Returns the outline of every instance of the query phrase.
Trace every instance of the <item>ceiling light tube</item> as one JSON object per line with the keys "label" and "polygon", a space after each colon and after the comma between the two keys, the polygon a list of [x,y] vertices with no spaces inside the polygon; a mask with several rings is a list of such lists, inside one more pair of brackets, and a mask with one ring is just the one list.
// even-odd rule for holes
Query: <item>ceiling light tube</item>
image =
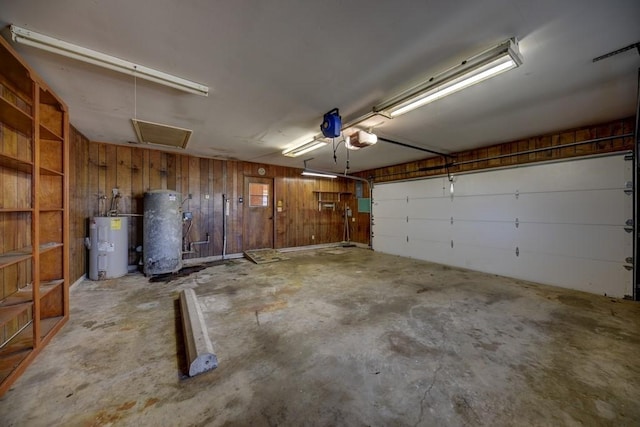
{"label": "ceiling light tube", "polygon": [[50,52],[115,71],[130,75],[190,93],[204,96],[208,96],[209,88],[204,85],[157,70],[70,43],[13,25],[11,25],[10,30],[13,41]]}
{"label": "ceiling light tube", "polygon": [[305,170],[302,173],[302,175],[306,176],[310,176],[326,178],[334,179],[337,178],[337,175],[330,174],[326,173],[312,172]]}
{"label": "ceiling light tube", "polygon": [[523,61],[519,52],[517,39],[513,38],[506,41],[493,48],[487,50],[464,61],[459,65],[441,73],[405,92],[374,108],[374,112],[393,118],[437,100],[521,65]]}
{"label": "ceiling light tube", "polygon": [[296,146],[286,149],[282,153],[283,155],[289,157],[297,157],[304,154],[322,147],[329,143],[320,139],[313,139],[312,141]]}

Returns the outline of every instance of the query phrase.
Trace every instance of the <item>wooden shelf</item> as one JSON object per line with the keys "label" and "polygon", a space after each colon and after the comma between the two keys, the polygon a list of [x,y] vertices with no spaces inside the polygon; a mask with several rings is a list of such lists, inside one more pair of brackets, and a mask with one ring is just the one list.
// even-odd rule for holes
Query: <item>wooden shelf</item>
{"label": "wooden shelf", "polygon": [[47,294],[53,290],[57,287],[64,284],[64,279],[59,279],[57,280],[53,280],[46,282],[40,284],[40,298],[44,297]]}
{"label": "wooden shelf", "polygon": [[30,248],[14,251],[0,255],[0,269],[20,262],[26,260],[30,259],[32,256]]}
{"label": "wooden shelf", "polygon": [[30,75],[30,71],[26,63],[22,58],[18,56],[8,42],[3,37],[0,41],[0,62],[3,66],[1,71],[6,80],[11,81],[11,86],[19,92],[21,96],[26,96],[31,97],[33,85],[32,79]]}
{"label": "wooden shelf", "polygon": [[[32,322],[5,344],[0,350],[0,383],[9,377],[13,371],[31,355],[34,349],[33,340],[33,322]],[[40,320],[40,335],[43,340],[47,339],[57,332],[64,322],[65,317],[59,316],[57,317],[46,318]]]}
{"label": "wooden shelf", "polygon": [[[1,229],[0,233],[0,273],[4,290],[0,308],[0,397],[4,394],[42,349],[67,321],[69,314],[69,252],[66,246],[69,241],[69,193],[67,175],[69,171],[68,108],[4,39],[0,37],[0,81],[3,87],[0,97],[0,130],[0,140],[8,154],[0,154],[0,166],[5,187],[3,206],[20,206],[16,208],[0,208]],[[28,137],[16,138],[16,134],[24,134]],[[30,246],[16,249],[17,244]],[[36,330],[40,336],[34,336]]]}
{"label": "wooden shelf", "polygon": [[43,124],[40,124],[40,138],[43,139],[52,140],[63,141],[63,137],[57,134]]}
{"label": "wooden shelf", "polygon": [[22,134],[31,135],[33,127],[33,118],[28,114],[3,97],[0,97],[0,121],[6,124]]}
{"label": "wooden shelf", "polygon": [[43,167],[40,167],[40,172],[42,175],[59,176],[64,176],[64,173],[51,169]]}
{"label": "wooden shelf", "polygon": [[45,87],[41,87],[40,90],[40,102],[44,104],[52,105],[56,105],[60,102],[55,95],[51,92]]}
{"label": "wooden shelf", "polygon": [[18,333],[7,342],[0,350],[0,369],[1,371],[5,361],[4,358],[17,353],[21,353],[26,351],[29,352],[34,349],[33,342],[33,322],[31,321]]}
{"label": "wooden shelf", "polygon": [[17,170],[25,173],[32,174],[33,170],[33,164],[29,161],[27,161],[10,156],[4,154],[0,154],[0,167],[3,167]]}
{"label": "wooden shelf", "polygon": [[[18,291],[10,295],[0,302],[0,309],[3,307],[7,307],[21,304],[33,301],[33,287],[31,283]],[[59,286],[65,282],[61,279],[42,283],[40,284],[39,291],[39,297],[42,298]]]}
{"label": "wooden shelf", "polygon": [[[9,352],[10,340],[9,344],[0,350],[0,382],[1,382],[8,378],[15,369],[30,355],[33,350],[33,345],[30,346],[21,350]],[[31,328],[26,329],[30,332]]]}
{"label": "wooden shelf", "polygon": [[[313,193],[317,194],[318,206],[318,210],[321,211],[324,209],[335,211],[336,209],[336,204],[340,202],[343,195],[350,195],[353,193],[347,192],[342,192],[320,191],[313,191]],[[325,196],[323,199],[323,195]]]}
{"label": "wooden shelf", "polygon": [[61,325],[65,320],[65,316],[58,316],[54,317],[45,318],[40,320],[40,328],[41,332],[40,335],[42,339],[46,338],[49,334],[54,333],[58,330]]}
{"label": "wooden shelf", "polygon": [[33,212],[33,209],[31,208],[0,208],[0,213],[26,213]]}
{"label": "wooden shelf", "polygon": [[25,311],[32,307],[32,302],[27,302],[25,303],[17,304],[0,308],[0,326],[4,326],[4,325],[12,320],[20,314]]}
{"label": "wooden shelf", "polygon": [[33,286],[29,285],[25,287],[10,295],[6,298],[0,302],[0,311],[3,307],[7,307],[21,304],[28,303],[33,301],[33,292],[32,287]]}
{"label": "wooden shelf", "polygon": [[34,348],[33,337],[33,322],[30,322],[17,334],[8,341],[0,350],[0,381],[2,381],[10,375],[32,352]]}
{"label": "wooden shelf", "polygon": [[313,193],[324,194],[343,195],[350,195],[353,193],[349,192],[344,192],[328,191],[324,191],[314,190]]}
{"label": "wooden shelf", "polygon": [[[24,248],[0,255],[0,269],[5,267],[19,262],[31,258],[32,254],[31,247]],[[39,248],[40,254],[44,253],[49,251],[63,246],[63,243],[57,242],[49,242],[40,244]]]}
{"label": "wooden shelf", "polygon": [[58,242],[48,242],[46,243],[40,244],[39,249],[40,247],[40,254],[42,254],[54,249],[58,248],[63,246],[63,244]]}

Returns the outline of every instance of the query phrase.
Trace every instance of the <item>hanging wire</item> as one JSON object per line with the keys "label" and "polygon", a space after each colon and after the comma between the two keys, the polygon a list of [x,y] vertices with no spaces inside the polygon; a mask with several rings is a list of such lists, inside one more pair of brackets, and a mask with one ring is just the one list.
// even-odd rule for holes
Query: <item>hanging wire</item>
{"label": "hanging wire", "polygon": [[137,119],[137,75],[136,77],[137,66],[134,65],[134,75],[133,73],[134,79],[134,119],[138,120]]}
{"label": "hanging wire", "polygon": [[347,175],[349,171],[350,167],[349,160],[349,151],[350,151],[346,145],[346,143],[345,142],[346,156],[346,166],[344,174]]}
{"label": "hanging wire", "polygon": [[[335,143],[336,139],[335,136],[332,140],[333,150],[333,155],[334,163],[338,164],[337,163],[337,156],[336,154],[339,147],[342,142],[345,142],[345,148],[346,146],[345,137],[343,132],[341,131],[340,135],[341,139],[339,140],[337,144]],[[348,153],[347,152],[347,156],[348,158]],[[348,159],[347,158],[347,161],[348,163]]]}
{"label": "hanging wire", "polygon": [[454,178],[452,174],[450,172],[449,168],[450,164],[449,163],[445,163],[445,167],[447,175],[449,182],[453,182]]}

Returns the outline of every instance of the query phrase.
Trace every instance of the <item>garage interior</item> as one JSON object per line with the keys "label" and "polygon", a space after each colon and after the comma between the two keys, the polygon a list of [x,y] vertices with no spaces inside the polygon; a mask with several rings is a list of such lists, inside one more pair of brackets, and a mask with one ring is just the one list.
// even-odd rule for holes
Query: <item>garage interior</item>
{"label": "garage interior", "polygon": [[[434,2],[278,4],[163,1],[153,6],[119,1],[99,4],[70,0],[63,3],[0,1],[0,219],[0,421],[5,425],[634,425],[640,422],[635,396],[639,393],[640,280],[637,276],[637,165],[640,64],[640,6],[636,1],[592,2]],[[218,366],[189,377],[191,330],[184,319],[194,319]],[[194,291],[197,316],[186,312],[180,296]]]}

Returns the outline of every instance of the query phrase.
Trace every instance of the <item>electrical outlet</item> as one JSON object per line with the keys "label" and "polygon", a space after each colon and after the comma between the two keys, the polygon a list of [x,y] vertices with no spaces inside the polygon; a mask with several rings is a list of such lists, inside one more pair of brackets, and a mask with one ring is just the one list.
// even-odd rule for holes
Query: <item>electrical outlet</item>
{"label": "electrical outlet", "polygon": [[315,235],[312,235],[311,238],[313,240],[315,240]]}
{"label": "electrical outlet", "polygon": [[352,217],[352,222],[355,222],[356,220],[356,218],[354,217]]}
{"label": "electrical outlet", "polygon": [[205,194],[204,198],[207,200],[211,199],[210,198],[210,195],[209,194]]}

